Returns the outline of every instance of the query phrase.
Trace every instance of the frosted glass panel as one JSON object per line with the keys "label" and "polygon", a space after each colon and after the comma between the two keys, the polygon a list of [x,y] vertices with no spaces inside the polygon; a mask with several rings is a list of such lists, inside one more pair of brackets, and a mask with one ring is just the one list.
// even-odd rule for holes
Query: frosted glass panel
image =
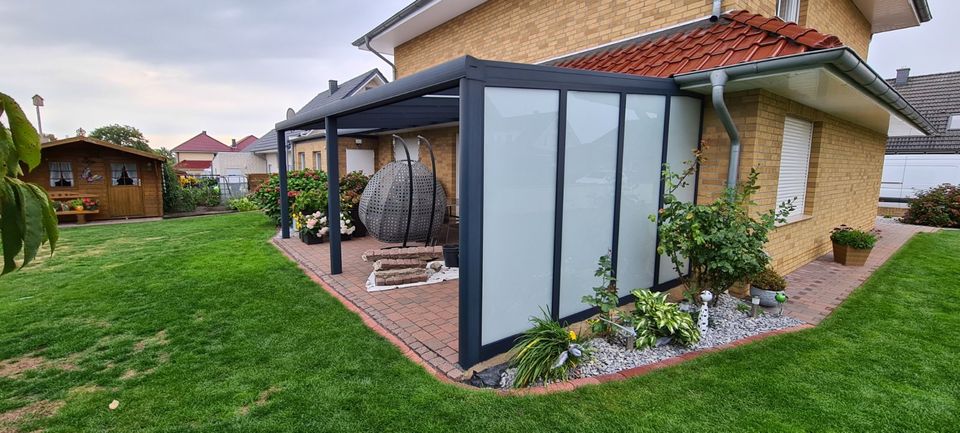
{"label": "frosted glass panel", "polygon": [[[683,161],[690,161],[694,159],[694,151],[698,148],[700,123],[700,100],[688,97],[681,97],[675,96],[671,100],[667,157],[667,161],[672,171],[677,172],[687,169]],[[668,257],[664,256],[660,261],[659,284],[679,277]],[[695,179],[690,179],[687,186],[678,190],[675,194],[681,201],[693,201],[695,192]]]}
{"label": "frosted glass panel", "polygon": [[560,316],[563,317],[589,308],[580,301],[583,296],[592,293],[592,287],[598,285],[598,280],[594,275],[598,259],[612,248],[612,239],[619,115],[619,94],[580,92],[570,91],[567,95],[567,102],[564,175],[560,294]]}
{"label": "frosted glass panel", "polygon": [[487,87],[484,92],[483,265],[481,342],[487,344],[529,329],[531,316],[539,316],[541,308],[549,308],[552,298],[554,222],[557,160],[558,91]]}
{"label": "frosted glass panel", "polygon": [[637,288],[648,288],[653,287],[656,250],[656,223],[649,220],[649,216],[657,212],[659,202],[661,161],[662,156],[665,97],[656,95],[628,95],[626,100],[622,181],[617,273],[619,293],[622,297]]}

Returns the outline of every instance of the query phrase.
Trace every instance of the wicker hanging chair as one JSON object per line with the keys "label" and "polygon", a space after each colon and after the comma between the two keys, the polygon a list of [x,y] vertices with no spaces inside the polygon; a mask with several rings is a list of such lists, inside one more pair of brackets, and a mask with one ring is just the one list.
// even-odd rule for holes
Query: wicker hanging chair
{"label": "wicker hanging chair", "polygon": [[[395,243],[410,241],[426,242],[437,237],[446,209],[446,197],[442,187],[435,181],[433,173],[419,161],[392,161],[373,175],[363,193],[359,205],[359,217],[368,230],[369,234],[382,242]],[[412,170],[412,198],[410,188]],[[436,184],[436,195],[433,189]]]}

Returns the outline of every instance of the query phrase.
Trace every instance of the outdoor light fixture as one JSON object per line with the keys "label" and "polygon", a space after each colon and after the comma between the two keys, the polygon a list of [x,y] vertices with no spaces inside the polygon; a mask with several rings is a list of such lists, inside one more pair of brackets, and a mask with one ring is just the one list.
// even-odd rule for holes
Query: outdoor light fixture
{"label": "outdoor light fixture", "polygon": [[760,304],[760,298],[759,296],[755,296],[753,297],[752,298],[752,306],[750,314],[750,317],[756,317],[758,313],[758,309]]}

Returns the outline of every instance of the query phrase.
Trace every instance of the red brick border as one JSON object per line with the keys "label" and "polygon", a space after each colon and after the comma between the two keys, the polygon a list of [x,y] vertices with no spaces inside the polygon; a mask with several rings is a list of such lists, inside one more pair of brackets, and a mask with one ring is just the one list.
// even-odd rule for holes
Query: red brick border
{"label": "red brick border", "polygon": [[451,384],[464,389],[481,392],[495,392],[500,395],[536,395],[570,391],[583,386],[622,380],[642,375],[660,369],[677,365],[704,355],[744,345],[773,336],[813,328],[813,325],[806,324],[758,334],[722,345],[691,352],[654,363],[636,367],[618,372],[598,376],[579,378],[567,381],[554,383],[541,387],[520,389],[500,390],[485,388],[478,388],[454,380],[432,366],[399,338],[382,326],[355,304],[325,284],[319,276],[295,259],[271,237],[270,242],[288,259],[295,263],[302,272],[350,311],[358,315],[366,326],[384,338],[399,349],[403,355],[443,383]]}

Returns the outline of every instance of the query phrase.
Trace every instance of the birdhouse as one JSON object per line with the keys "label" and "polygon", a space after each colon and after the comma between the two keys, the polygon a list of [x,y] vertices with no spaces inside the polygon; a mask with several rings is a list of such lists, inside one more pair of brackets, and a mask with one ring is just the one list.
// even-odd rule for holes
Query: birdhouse
{"label": "birdhouse", "polygon": [[44,106],[44,100],[40,95],[36,94],[32,97],[33,106],[40,107]]}

